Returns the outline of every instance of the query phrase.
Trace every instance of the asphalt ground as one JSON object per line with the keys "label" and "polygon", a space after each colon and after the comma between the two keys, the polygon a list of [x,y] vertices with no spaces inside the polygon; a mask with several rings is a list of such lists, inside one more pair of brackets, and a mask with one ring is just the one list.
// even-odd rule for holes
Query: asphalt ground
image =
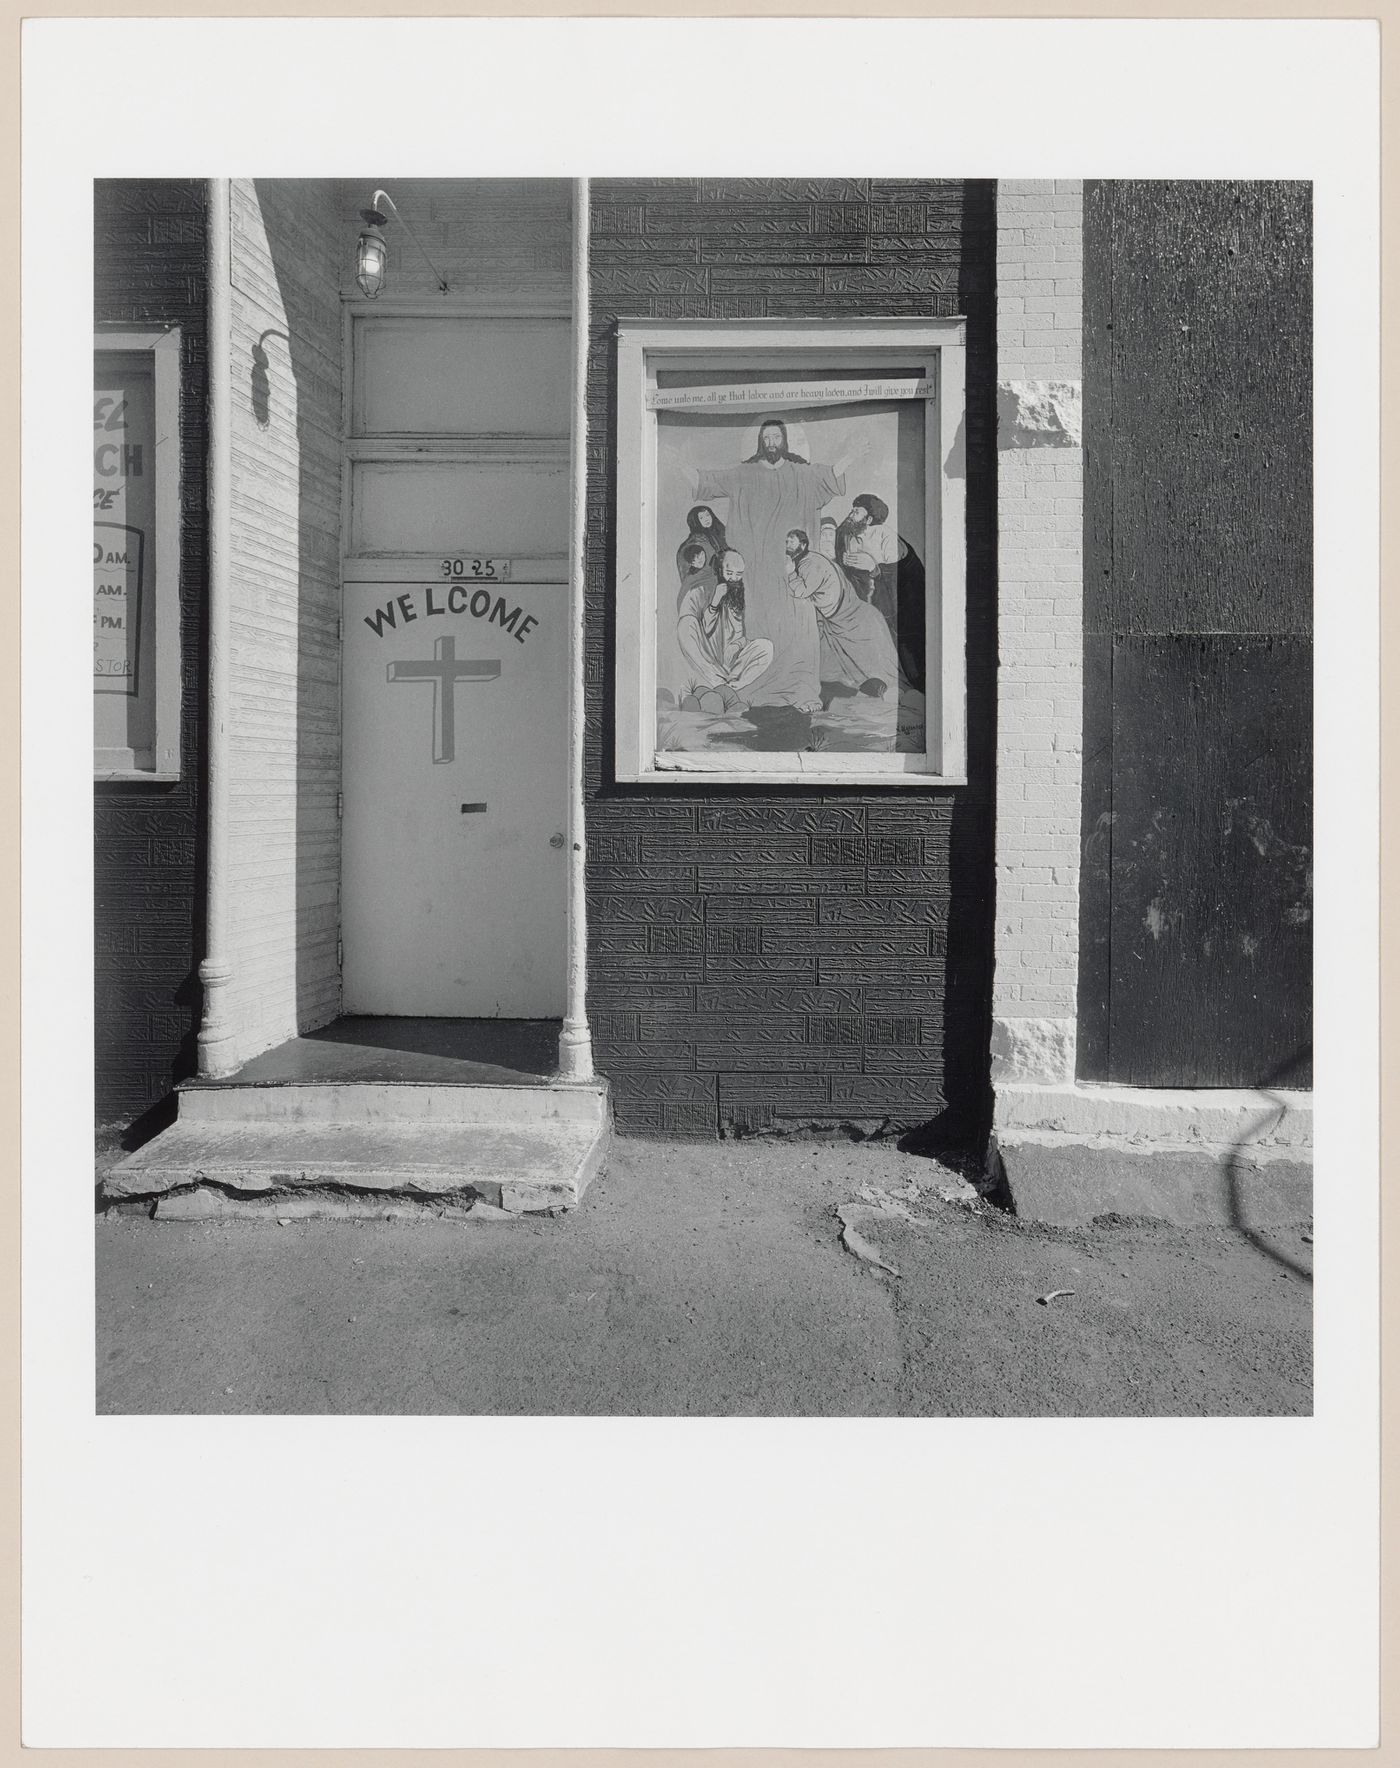
{"label": "asphalt ground", "polygon": [[[1311,1409],[1311,1225],[1302,1222],[1257,1233],[1110,1216],[1081,1229],[1028,1224],[979,1203],[944,1201],[959,1185],[953,1172],[884,1143],[797,1140],[663,1143],[619,1139],[580,1207],[566,1216],[499,1220],[159,1222],[140,1212],[97,1217],[97,1399],[101,1414],[461,1414],[1081,1416],[1307,1414]],[[850,1251],[837,1209],[845,1213],[856,1243],[891,1270]]]}

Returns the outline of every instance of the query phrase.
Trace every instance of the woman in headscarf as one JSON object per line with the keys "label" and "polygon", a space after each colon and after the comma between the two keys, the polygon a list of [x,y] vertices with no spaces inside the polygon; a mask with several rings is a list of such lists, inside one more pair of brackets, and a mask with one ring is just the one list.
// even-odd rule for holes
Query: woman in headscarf
{"label": "woman in headscarf", "polygon": [[690,548],[699,543],[705,550],[708,564],[714,564],[718,578],[718,561],[727,548],[725,527],[708,504],[698,504],[689,511],[687,518],[687,535],[676,551],[676,566],[679,580],[683,586],[689,574],[686,555]]}
{"label": "woman in headscarf", "polygon": [[683,573],[677,595],[677,607],[678,613],[691,589],[701,587],[707,594],[717,587],[720,575],[719,558],[710,554],[699,541],[688,541],[682,545],[678,558],[678,567]]}

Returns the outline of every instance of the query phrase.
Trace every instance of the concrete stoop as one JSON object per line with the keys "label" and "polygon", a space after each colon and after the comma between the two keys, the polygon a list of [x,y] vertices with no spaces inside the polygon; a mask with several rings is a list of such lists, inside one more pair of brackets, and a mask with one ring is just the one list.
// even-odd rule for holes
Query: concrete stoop
{"label": "concrete stoop", "polygon": [[1277,1156],[1260,1161],[1245,1159],[1237,1149],[1177,1149],[1141,1148],[1110,1141],[1070,1143],[1058,1139],[996,1139],[991,1158],[998,1184],[1011,1208],[1021,1219],[1059,1226],[1084,1226],[1108,1215],[1151,1218],[1182,1226],[1225,1226],[1248,1229],[1294,1225],[1312,1220],[1312,1161]]}
{"label": "concrete stoop", "polygon": [[463,1086],[401,1083],[310,1082],[186,1087],[180,1090],[176,1123],[107,1172],[102,1185],[107,1199],[156,1199],[155,1215],[188,1219],[230,1214],[276,1215],[275,1198],[299,1198],[294,1214],[306,1214],[310,1194],[320,1200],[316,1213],[371,1216],[404,1213],[391,1200],[413,1201],[437,1214],[554,1211],[574,1207],[603,1163],[611,1127],[606,1085]]}
{"label": "concrete stoop", "polygon": [[1074,1081],[1039,1083],[1002,1075],[996,1078],[991,1176],[1021,1218],[1057,1225],[1083,1225],[1102,1215],[1143,1216],[1185,1225],[1259,1227],[1305,1223],[1312,1213],[1313,1112],[1311,1091],[1290,1089],[1154,1088]]}

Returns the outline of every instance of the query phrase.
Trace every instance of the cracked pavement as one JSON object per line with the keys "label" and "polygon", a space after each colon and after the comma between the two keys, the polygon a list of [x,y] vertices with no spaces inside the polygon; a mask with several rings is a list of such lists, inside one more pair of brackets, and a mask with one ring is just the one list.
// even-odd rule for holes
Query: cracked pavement
{"label": "cracked pavement", "polygon": [[[1258,1234],[1113,1217],[1076,1230],[1031,1224],[939,1196],[967,1194],[950,1170],[882,1143],[798,1140],[667,1143],[615,1139],[606,1169],[571,1216],[494,1221],[161,1222],[116,1212],[97,1218],[97,1392],[99,1413],[1115,1416],[1309,1413],[1311,1406],[1312,1248],[1308,1223]],[[842,1245],[843,1215],[897,1276]]]}

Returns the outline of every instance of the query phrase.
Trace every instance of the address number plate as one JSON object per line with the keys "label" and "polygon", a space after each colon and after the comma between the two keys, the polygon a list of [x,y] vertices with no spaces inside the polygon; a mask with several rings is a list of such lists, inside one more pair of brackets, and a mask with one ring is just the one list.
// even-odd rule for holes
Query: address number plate
{"label": "address number plate", "polygon": [[504,581],[511,577],[511,560],[507,558],[490,558],[461,555],[442,559],[441,572],[444,579],[467,581]]}

